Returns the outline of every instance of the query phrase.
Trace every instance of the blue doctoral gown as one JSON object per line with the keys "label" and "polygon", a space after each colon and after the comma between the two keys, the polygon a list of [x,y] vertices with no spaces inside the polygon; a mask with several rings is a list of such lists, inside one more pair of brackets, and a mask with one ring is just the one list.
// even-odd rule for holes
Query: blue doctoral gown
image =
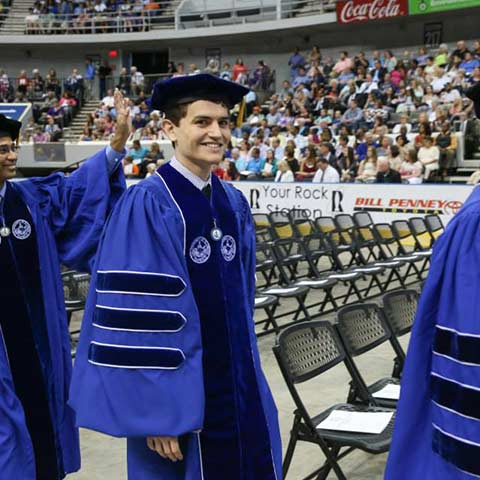
{"label": "blue doctoral gown", "polygon": [[[105,229],[85,314],[72,382],[70,400],[76,412],[78,425],[128,439],[128,470],[130,480],[281,480],[281,449],[276,408],[261,368],[254,330],[253,311],[255,284],[255,238],[248,204],[239,191],[213,177],[211,202],[177,171],[168,164],[158,169],[157,174],[129,189],[116,207]],[[185,461],[174,463],[147,449],[146,436],[179,436]],[[224,233],[220,238],[211,231],[215,225]]]}
{"label": "blue doctoral gown", "polygon": [[480,310],[477,302],[480,290],[480,188],[476,187],[462,208],[448,225],[445,232],[436,242],[431,260],[431,268],[419,304],[404,370],[392,445],[385,475],[386,480],[472,480],[480,476]]}
{"label": "blue doctoral gown", "polygon": [[[22,216],[19,226],[8,225],[13,231],[10,237],[2,239],[3,254],[0,258],[0,288],[3,293],[12,287],[6,281],[16,281],[22,292],[14,298],[2,299],[1,318],[3,325],[10,327],[18,322],[19,308],[24,314],[22,320],[34,345],[39,370],[35,382],[41,378],[45,383],[46,412],[50,414],[51,426],[53,430],[55,457],[58,468],[56,475],[48,478],[54,480],[64,477],[66,473],[78,470],[80,466],[78,431],[75,426],[73,410],[66,403],[71,374],[71,355],[60,268],[60,263],[81,271],[90,272],[102,229],[113,206],[125,189],[122,169],[118,167],[112,175],[108,172],[105,152],[101,151],[90,159],[77,171],[67,177],[62,174],[54,174],[45,178],[35,178],[20,182],[9,182],[7,186],[6,207],[12,205]],[[7,480],[37,480],[34,450],[22,402],[16,390],[9,362],[8,345],[0,330],[0,478]],[[33,254],[29,259],[22,255],[29,248]],[[13,213],[7,210],[5,216],[9,222]],[[8,280],[4,277],[7,270],[13,277]],[[32,283],[31,273],[39,282]],[[21,364],[21,356],[15,357]]]}

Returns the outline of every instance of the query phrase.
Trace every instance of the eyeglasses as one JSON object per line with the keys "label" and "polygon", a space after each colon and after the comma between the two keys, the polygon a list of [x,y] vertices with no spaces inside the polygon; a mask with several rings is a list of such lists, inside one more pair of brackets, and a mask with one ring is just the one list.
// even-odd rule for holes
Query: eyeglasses
{"label": "eyeglasses", "polygon": [[13,144],[11,145],[0,145],[0,155],[6,155],[10,153],[10,152],[14,153],[18,153],[20,149],[20,146]]}

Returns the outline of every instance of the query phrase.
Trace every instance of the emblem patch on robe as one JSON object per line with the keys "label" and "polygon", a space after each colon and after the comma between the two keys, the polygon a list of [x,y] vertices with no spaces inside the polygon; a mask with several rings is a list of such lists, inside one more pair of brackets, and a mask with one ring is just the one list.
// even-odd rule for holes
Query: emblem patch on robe
{"label": "emblem patch on robe", "polygon": [[12,232],[15,238],[19,240],[24,240],[28,238],[31,234],[32,231],[31,226],[28,221],[22,219],[18,219],[13,223],[12,228]]}
{"label": "emblem patch on robe", "polygon": [[210,258],[211,252],[211,247],[207,239],[203,236],[199,236],[194,239],[190,247],[189,254],[190,252],[190,257],[192,261],[198,264],[202,264],[206,262]]}
{"label": "emblem patch on robe", "polygon": [[232,236],[228,235],[227,235],[223,237],[221,244],[221,252],[224,259],[228,262],[232,261],[234,259],[236,252],[236,244],[235,240]]}

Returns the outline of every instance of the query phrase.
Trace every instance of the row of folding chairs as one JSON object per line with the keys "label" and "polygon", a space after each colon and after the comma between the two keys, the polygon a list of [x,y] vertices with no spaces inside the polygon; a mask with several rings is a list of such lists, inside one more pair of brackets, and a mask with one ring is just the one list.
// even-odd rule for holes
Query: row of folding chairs
{"label": "row of folding chairs", "polygon": [[[325,479],[332,470],[339,480],[346,479],[339,462],[344,456],[357,449],[376,454],[388,451],[390,444],[401,376],[405,357],[405,352],[398,339],[412,330],[419,294],[414,290],[407,289],[388,293],[382,297],[383,308],[373,302],[342,307],[337,313],[335,323],[319,320],[297,323],[280,332],[273,350],[283,376],[295,404],[293,423],[283,464],[284,478],[287,474],[298,442],[306,442],[318,445],[325,456],[322,466],[304,479]],[[346,368],[350,380],[346,402],[336,404],[320,412],[312,412],[307,399],[302,395],[300,385],[313,380],[340,364]],[[359,433],[318,428],[319,424],[336,411],[359,412],[393,412],[393,416],[385,429],[379,433]],[[367,355],[385,343],[391,348],[393,364],[392,374],[369,384],[359,366],[358,357]],[[315,392],[319,388],[315,382]]]}
{"label": "row of folding chairs", "polygon": [[[409,285],[423,281],[427,271],[433,243],[443,230],[443,226],[438,216],[396,221],[391,224],[375,224],[367,212],[358,212],[354,215],[342,214],[332,217],[320,217],[314,220],[309,219],[303,210],[293,210],[289,212],[277,212],[269,214],[254,214],[257,236],[257,295],[255,305],[257,310],[263,309],[266,315],[256,321],[262,328],[258,335],[280,331],[279,320],[287,316],[291,321],[281,326],[304,319],[309,320],[321,314],[338,309],[338,305],[362,301],[396,288],[405,288]],[[281,314],[277,313],[280,302],[293,300],[293,309],[284,309]],[[336,286],[347,287],[339,290]]]}

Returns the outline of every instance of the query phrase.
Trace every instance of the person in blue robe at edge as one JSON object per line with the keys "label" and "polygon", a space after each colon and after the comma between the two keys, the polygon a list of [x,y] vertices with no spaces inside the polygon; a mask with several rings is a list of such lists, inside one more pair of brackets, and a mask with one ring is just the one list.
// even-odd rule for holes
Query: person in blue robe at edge
{"label": "person in blue robe at edge", "polygon": [[[419,302],[401,383],[401,394],[398,406],[392,444],[385,475],[385,480],[471,480],[480,478],[480,312],[477,302],[480,290],[480,188],[476,186],[464,205],[451,221],[434,245],[430,271]],[[480,118],[480,82],[465,93],[474,101],[476,115]]]}
{"label": "person in blue robe at edge", "polygon": [[175,156],[152,176],[128,189],[113,211],[105,228],[88,298],[72,381],[70,399],[79,426],[127,439],[128,478],[134,480],[280,480],[282,476],[280,435],[276,408],[260,364],[253,319],[255,288],[255,234],[248,202],[238,190],[210,174],[211,166],[220,163],[230,139],[229,110],[249,91],[244,87],[208,74],[172,78],[155,84],[149,107],[164,111],[163,129],[173,143]]}
{"label": "person in blue robe at edge", "polygon": [[21,124],[0,114],[0,480],[59,480],[80,467],[78,432],[74,424],[74,412],[66,403],[71,373],[71,359],[68,330],[61,276],[61,264],[83,272],[90,272],[102,230],[110,211],[125,189],[123,173],[119,160],[123,157],[125,143],[130,132],[130,119],[127,102],[118,91],[115,100],[118,118],[117,130],[109,146],[94,155],[69,176],[57,173],[44,178],[31,178],[23,181],[11,182],[16,173],[17,145]]}

